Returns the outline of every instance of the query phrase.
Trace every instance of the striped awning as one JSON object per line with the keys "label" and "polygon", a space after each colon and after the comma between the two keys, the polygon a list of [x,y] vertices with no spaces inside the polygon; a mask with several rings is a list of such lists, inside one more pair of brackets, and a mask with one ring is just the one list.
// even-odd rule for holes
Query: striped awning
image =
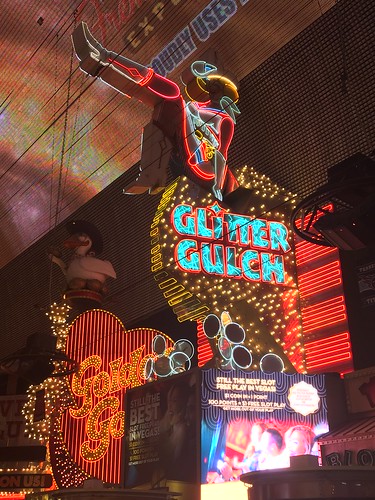
{"label": "striped awning", "polygon": [[319,437],[318,441],[320,445],[332,444],[344,441],[365,440],[374,440],[374,448],[375,446],[375,416],[369,418],[352,420],[333,430]]}

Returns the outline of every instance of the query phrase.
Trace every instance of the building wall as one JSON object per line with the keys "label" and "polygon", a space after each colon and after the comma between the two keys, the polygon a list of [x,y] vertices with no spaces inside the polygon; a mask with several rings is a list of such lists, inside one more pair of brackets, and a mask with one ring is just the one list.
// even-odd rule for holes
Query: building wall
{"label": "building wall", "polygon": [[375,128],[373,83],[374,79],[373,48],[375,40],[373,25],[375,6],[363,0],[345,1],[339,2],[331,9],[241,81],[239,106],[242,113],[240,117],[231,154],[231,165],[251,165],[257,170],[271,177],[273,181],[301,196],[305,196],[325,182],[327,168],[356,152],[370,153],[375,147]]}

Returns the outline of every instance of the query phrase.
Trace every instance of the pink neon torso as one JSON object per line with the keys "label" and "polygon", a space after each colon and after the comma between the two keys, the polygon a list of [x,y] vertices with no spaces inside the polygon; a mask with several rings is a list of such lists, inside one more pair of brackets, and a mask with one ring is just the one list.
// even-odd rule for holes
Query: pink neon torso
{"label": "pink neon torso", "polygon": [[218,151],[226,160],[228,151],[234,132],[234,123],[231,117],[224,111],[212,107],[210,102],[203,103],[192,102],[185,104],[184,121],[184,144],[188,163],[191,168],[197,175],[206,180],[215,179],[214,159],[213,155]]}
{"label": "pink neon torso", "polygon": [[[163,100],[178,103],[178,107],[174,110],[180,114],[183,122],[182,135],[187,163],[195,174],[205,180],[211,180],[215,178],[215,173],[213,156],[217,150],[226,160],[228,149],[234,133],[234,123],[231,117],[224,111],[213,107],[210,101],[204,103],[192,102],[185,102],[177,84],[154,72],[147,80],[144,86]],[[172,119],[161,112],[157,120],[164,130],[163,121]],[[178,118],[176,125],[181,128],[181,122]],[[177,131],[173,126],[175,137]]]}

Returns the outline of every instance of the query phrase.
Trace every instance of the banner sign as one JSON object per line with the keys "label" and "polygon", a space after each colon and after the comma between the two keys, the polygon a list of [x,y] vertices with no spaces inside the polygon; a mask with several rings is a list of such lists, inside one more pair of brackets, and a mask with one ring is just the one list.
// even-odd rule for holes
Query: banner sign
{"label": "banner sign", "polygon": [[50,488],[52,485],[52,474],[43,474],[21,473],[0,473],[0,490],[5,490],[10,491],[18,489],[22,490],[31,488],[33,489]]}
{"label": "banner sign", "polygon": [[126,488],[151,482],[154,486],[165,480],[175,480],[193,483],[198,481],[198,471],[199,463],[198,456],[199,402],[198,398],[199,382],[199,372],[194,370],[158,381],[152,382],[127,392],[125,413],[126,417],[125,482]]}

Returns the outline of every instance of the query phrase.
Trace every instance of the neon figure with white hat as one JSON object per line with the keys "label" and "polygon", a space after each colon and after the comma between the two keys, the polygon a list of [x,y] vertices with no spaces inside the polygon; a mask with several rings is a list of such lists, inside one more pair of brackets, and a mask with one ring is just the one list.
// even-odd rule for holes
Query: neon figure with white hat
{"label": "neon figure with white hat", "polygon": [[170,160],[176,152],[184,165],[183,172],[194,181],[211,191],[218,200],[222,200],[230,206],[240,197],[246,202],[250,191],[240,186],[227,164],[227,156],[239,110],[236,104],[239,96],[236,85],[228,78],[217,73],[217,67],[204,61],[196,61],[191,66],[190,78],[184,84],[189,101],[185,101],[177,84],[157,73],[152,69],[113,52],[106,50],[90,33],[85,22],[81,22],[74,31],[72,37],[74,48],[79,61],[80,68],[86,73],[96,77],[123,94],[132,97],[153,108],[152,120],[143,130],[140,173],[136,180],[124,189],[126,194],[157,193],[165,187],[167,180],[167,168]]}
{"label": "neon figure with white hat", "polygon": [[[51,250],[49,254],[51,261],[58,265],[64,273],[67,284],[66,298],[87,298],[98,301],[108,292],[106,282],[107,278],[116,278],[116,273],[110,261],[98,259],[96,255],[101,253],[103,249],[103,242],[101,234],[95,225],[87,221],[79,220],[74,220],[67,223],[66,227],[70,235],[63,243],[64,247],[74,250],[69,262],[64,262],[61,258],[60,252]],[[87,290],[86,294],[82,295],[82,290]]]}

